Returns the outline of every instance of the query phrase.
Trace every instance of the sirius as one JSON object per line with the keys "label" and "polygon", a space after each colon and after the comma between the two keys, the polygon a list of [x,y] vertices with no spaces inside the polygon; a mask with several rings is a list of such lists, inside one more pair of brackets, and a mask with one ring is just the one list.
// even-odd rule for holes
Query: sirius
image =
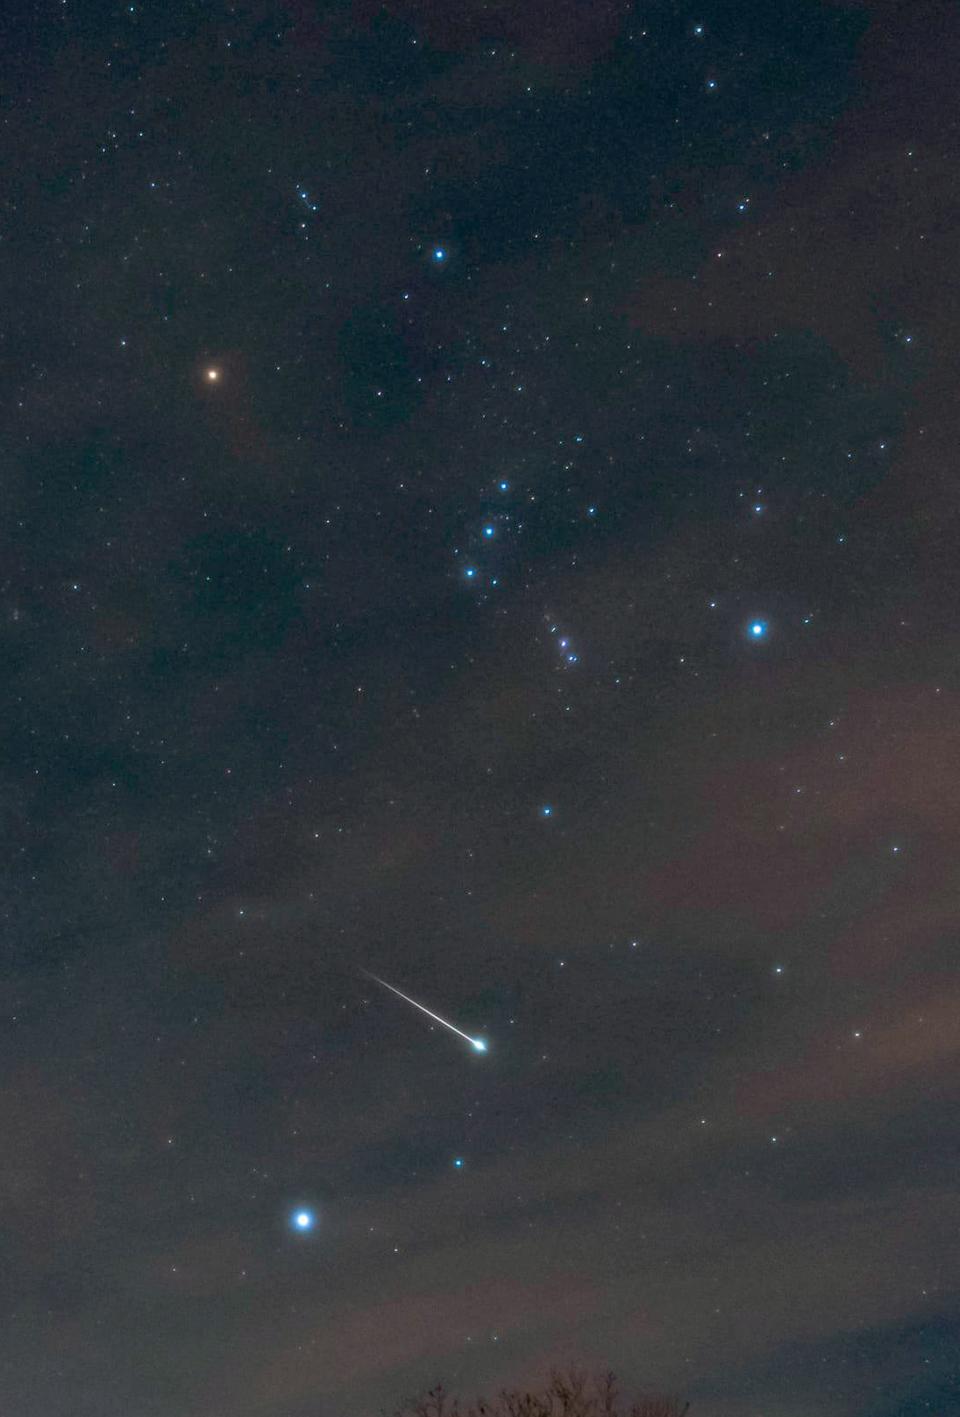
{"label": "sirius", "polygon": [[295,1229],[301,1232],[305,1232],[311,1230],[315,1224],[315,1216],[311,1211],[305,1209],[294,1212],[292,1219],[292,1224]]}
{"label": "sirius", "polygon": [[767,625],[765,621],[760,620],[752,621],[749,627],[749,633],[752,638],[759,639],[765,637],[767,630]]}

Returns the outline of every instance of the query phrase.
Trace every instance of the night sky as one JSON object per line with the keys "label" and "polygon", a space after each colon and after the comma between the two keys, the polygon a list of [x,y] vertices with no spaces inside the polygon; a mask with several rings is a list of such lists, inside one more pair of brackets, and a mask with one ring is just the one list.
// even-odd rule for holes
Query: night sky
{"label": "night sky", "polygon": [[[695,1417],[950,1417],[960,1413],[960,469],[960,130],[960,8],[946,0],[590,0],[7,1],[0,24],[0,710],[3,842],[0,1026],[0,1410],[18,1417],[369,1417],[440,1380],[466,1395],[539,1378],[556,1362],[615,1368],[625,1387],[681,1393]],[[461,1030],[462,1038],[370,978],[372,973]]]}

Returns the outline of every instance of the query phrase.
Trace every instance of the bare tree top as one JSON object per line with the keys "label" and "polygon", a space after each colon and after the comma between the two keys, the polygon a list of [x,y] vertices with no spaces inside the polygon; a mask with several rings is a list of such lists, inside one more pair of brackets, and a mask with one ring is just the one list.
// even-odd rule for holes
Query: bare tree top
{"label": "bare tree top", "polygon": [[478,1398],[473,1404],[461,1404],[460,1399],[449,1394],[443,1385],[436,1386],[423,1396],[409,1399],[396,1409],[393,1417],[684,1417],[690,1406],[670,1396],[649,1396],[636,1398],[627,1405],[621,1402],[613,1373],[602,1374],[591,1383],[583,1371],[572,1369],[565,1372],[554,1370],[542,1391],[503,1390],[493,1399]]}

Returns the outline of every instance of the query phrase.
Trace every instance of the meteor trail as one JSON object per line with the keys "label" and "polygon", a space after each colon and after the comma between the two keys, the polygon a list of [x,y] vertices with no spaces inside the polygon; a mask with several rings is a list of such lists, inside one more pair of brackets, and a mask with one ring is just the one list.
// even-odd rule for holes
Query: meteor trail
{"label": "meteor trail", "polygon": [[416,1008],[441,1025],[469,1042],[476,1052],[487,1052],[487,1044],[483,1039],[472,1037],[385,981],[363,969],[362,973]]}

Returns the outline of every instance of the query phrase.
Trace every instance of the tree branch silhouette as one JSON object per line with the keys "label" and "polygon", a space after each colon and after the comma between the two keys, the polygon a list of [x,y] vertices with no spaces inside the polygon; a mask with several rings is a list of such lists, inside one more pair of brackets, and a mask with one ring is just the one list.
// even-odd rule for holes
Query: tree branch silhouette
{"label": "tree branch silhouette", "polygon": [[635,1399],[627,1406],[621,1404],[614,1373],[600,1374],[591,1385],[585,1372],[573,1367],[565,1371],[553,1369],[542,1392],[503,1388],[495,1399],[478,1398],[475,1403],[464,1405],[440,1383],[422,1396],[407,1399],[393,1412],[393,1417],[685,1417],[690,1405],[668,1396],[643,1396]]}

